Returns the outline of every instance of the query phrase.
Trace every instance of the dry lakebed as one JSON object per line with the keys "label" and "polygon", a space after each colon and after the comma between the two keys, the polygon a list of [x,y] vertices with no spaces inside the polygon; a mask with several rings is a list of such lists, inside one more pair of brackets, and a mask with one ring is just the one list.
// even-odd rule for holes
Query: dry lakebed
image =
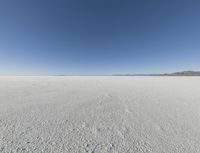
{"label": "dry lakebed", "polygon": [[200,77],[175,77],[121,76],[15,76],[0,76],[0,153],[200,153]]}

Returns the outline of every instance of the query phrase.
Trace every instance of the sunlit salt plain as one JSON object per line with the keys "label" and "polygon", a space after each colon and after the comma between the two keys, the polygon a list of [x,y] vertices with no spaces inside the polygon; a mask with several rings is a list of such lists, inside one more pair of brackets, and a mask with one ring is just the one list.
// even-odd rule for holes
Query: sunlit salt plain
{"label": "sunlit salt plain", "polygon": [[129,77],[107,76],[82,76],[78,77],[72,76],[50,76],[48,77],[0,77],[0,153],[30,152],[39,153],[43,152],[50,153],[82,153],[86,152],[91,153],[200,153],[200,77]]}

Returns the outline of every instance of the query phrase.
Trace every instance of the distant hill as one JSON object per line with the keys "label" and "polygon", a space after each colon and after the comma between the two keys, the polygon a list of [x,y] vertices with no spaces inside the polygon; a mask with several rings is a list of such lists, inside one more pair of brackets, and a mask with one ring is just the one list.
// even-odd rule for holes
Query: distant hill
{"label": "distant hill", "polygon": [[159,74],[115,74],[112,76],[200,76],[200,71],[182,71],[180,72],[169,73]]}
{"label": "distant hill", "polygon": [[182,72],[177,72],[171,73],[167,74],[169,73],[164,74],[164,76],[200,76],[200,71],[180,71]]}

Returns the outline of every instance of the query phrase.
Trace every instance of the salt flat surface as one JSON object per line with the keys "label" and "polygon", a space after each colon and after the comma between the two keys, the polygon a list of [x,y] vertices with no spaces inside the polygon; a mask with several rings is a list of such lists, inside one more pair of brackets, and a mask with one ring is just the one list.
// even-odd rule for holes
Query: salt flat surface
{"label": "salt flat surface", "polygon": [[70,77],[0,77],[0,153],[30,152],[39,153],[43,152],[48,153],[60,153],[64,152],[75,153],[175,153],[200,153],[200,77],[113,77],[109,76],[101,77]]}

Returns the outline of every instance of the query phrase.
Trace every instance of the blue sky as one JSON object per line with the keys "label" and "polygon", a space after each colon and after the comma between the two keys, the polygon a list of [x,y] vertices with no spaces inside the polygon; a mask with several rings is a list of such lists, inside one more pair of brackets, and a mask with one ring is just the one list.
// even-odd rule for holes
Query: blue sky
{"label": "blue sky", "polygon": [[186,70],[200,70],[200,0],[41,0],[0,0],[0,74],[5,75],[53,75],[66,74],[83,75],[137,73],[159,73]]}

